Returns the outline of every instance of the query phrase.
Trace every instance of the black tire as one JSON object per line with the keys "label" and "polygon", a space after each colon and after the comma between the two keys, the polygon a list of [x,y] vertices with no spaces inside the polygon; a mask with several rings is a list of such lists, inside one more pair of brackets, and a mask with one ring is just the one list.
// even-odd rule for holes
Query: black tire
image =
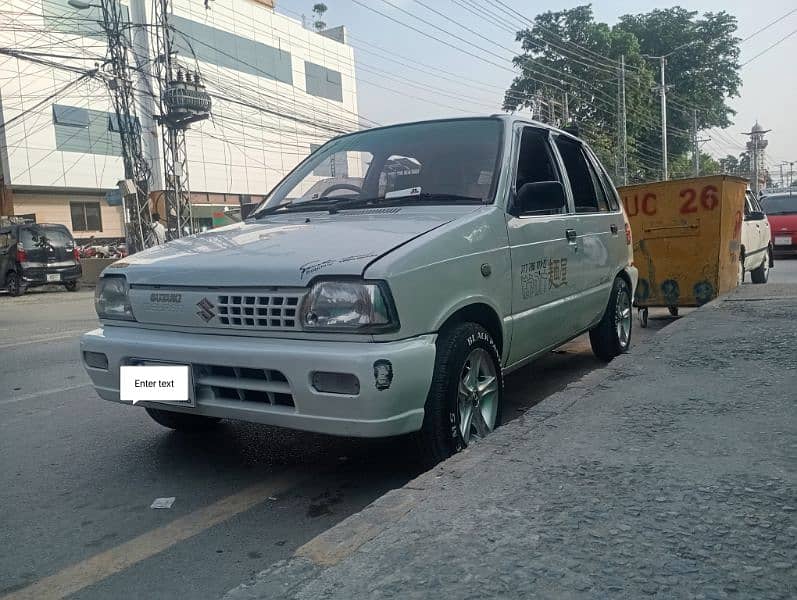
{"label": "black tire", "polygon": [[70,292],[74,292],[78,291],[80,287],[79,285],[79,281],[75,280],[75,281],[66,282],[64,285],[65,289]]}
{"label": "black tire", "polygon": [[25,292],[25,288],[19,274],[15,271],[10,271],[6,276],[6,289],[11,296],[22,296]]}
{"label": "black tire", "polygon": [[757,284],[763,284],[767,283],[768,279],[769,271],[769,264],[770,260],[769,256],[766,256],[763,262],[755,269],[750,272],[751,278],[752,283]]}
{"label": "black tire", "polygon": [[151,418],[161,425],[174,430],[190,433],[207,431],[212,429],[220,423],[221,419],[217,418],[152,408],[144,408]]}
{"label": "black tire", "polygon": [[647,307],[640,309],[639,315],[640,323],[641,328],[647,328],[649,319],[649,311]]}
{"label": "black tire", "polygon": [[677,317],[679,314],[679,307],[675,306],[672,306],[668,307],[669,314],[674,317]]}
{"label": "black tire", "polygon": [[500,426],[502,415],[503,384],[500,357],[497,347],[489,332],[481,326],[475,323],[468,322],[455,325],[446,331],[442,331],[438,339],[433,378],[425,405],[424,421],[421,430],[415,434],[421,462],[427,467],[431,467],[466,447],[460,431],[458,400],[459,379],[469,355],[475,348],[485,349],[493,361],[497,382],[497,412],[494,428]]}
{"label": "black tire", "polygon": [[[628,351],[630,347],[633,318],[631,318],[631,299],[629,286],[622,277],[617,277],[614,282],[608,303],[601,321],[589,333],[590,341],[593,352],[600,359],[608,362],[617,356]],[[618,333],[616,317],[618,302],[618,298],[621,294],[625,295],[628,314],[627,326],[628,330],[627,338],[624,342]]]}

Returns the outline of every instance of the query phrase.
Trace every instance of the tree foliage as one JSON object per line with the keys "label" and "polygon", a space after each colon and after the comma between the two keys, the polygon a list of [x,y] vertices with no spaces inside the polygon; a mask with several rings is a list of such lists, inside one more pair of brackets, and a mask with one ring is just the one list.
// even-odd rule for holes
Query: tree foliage
{"label": "tree foliage", "polygon": [[513,61],[519,72],[504,96],[504,110],[530,109],[538,119],[560,125],[565,124],[565,111],[607,165],[614,165],[619,176],[619,60],[624,55],[626,66],[625,86],[629,156],[629,177],[634,180],[660,177],[661,143],[659,100],[653,89],[657,81],[659,64],[647,56],[659,56],[680,48],[668,58],[666,73],[672,99],[668,113],[668,154],[674,162],[691,149],[689,134],[692,127],[692,112],[686,105],[699,105],[698,128],[729,126],[733,111],[726,103],[728,98],[737,95],[740,85],[735,18],[724,12],[699,14],[678,7],[636,15],[624,15],[614,27],[595,21],[590,4],[566,10],[545,12],[536,16],[531,27],[517,32],[516,41],[520,42],[522,51]]}

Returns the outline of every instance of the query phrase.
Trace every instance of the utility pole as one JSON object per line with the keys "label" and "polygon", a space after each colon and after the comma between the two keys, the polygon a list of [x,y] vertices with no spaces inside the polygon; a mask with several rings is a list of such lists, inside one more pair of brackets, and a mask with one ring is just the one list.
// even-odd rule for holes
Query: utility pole
{"label": "utility pole", "polygon": [[567,91],[565,91],[563,100],[564,122],[564,126],[568,126],[570,122],[569,107],[569,100]]}
{"label": "utility pole", "polygon": [[209,94],[201,83],[199,73],[193,73],[174,65],[174,31],[169,21],[171,9],[169,0],[155,0],[154,6],[157,14],[152,17],[158,21],[156,40],[156,70],[160,94],[160,113],[158,120],[162,127],[164,170],[164,190],[167,227],[167,239],[174,239],[193,233],[193,228],[185,132],[192,123],[209,118],[211,103]]}
{"label": "utility pole", "polygon": [[92,4],[83,0],[68,0],[70,5],[78,9],[100,8],[102,15],[102,26],[107,37],[111,71],[106,82],[111,95],[121,140],[125,179],[131,183],[129,199],[125,200],[123,209],[128,252],[133,253],[151,246],[155,240],[151,225],[150,202],[149,196],[151,172],[142,148],[140,120],[136,117],[135,101],[131,73],[128,62],[128,52],[130,48],[130,41],[123,27],[123,16],[121,4],[116,0],[101,0],[99,4]]}
{"label": "utility pole", "polygon": [[699,177],[700,173],[700,144],[711,140],[707,138],[703,139],[699,139],[698,118],[697,109],[693,109],[693,127],[692,131],[693,153],[693,157],[694,177]]}
{"label": "utility pole", "polygon": [[628,159],[627,136],[627,121],[626,98],[625,69],[625,56],[621,54],[620,69],[620,129],[622,157],[621,166],[623,181],[624,186],[628,184]]}
{"label": "utility pole", "polygon": [[669,179],[668,164],[667,125],[667,113],[666,94],[667,88],[665,84],[665,72],[666,56],[659,57],[660,63],[660,84],[658,88],[660,94],[661,106],[661,123],[662,131],[661,135],[662,143],[662,180],[666,181]]}

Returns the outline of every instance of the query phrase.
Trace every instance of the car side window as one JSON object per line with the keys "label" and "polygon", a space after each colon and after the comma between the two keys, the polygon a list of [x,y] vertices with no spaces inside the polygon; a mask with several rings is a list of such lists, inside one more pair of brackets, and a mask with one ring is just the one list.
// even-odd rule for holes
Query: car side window
{"label": "car side window", "polygon": [[619,195],[614,184],[606,170],[591,150],[588,154],[590,159],[590,163],[598,174],[599,179],[602,184],[607,197],[609,206],[611,211],[618,211],[620,206]]}
{"label": "car side window", "polygon": [[572,190],[576,213],[608,212],[609,208],[607,199],[588,163],[581,144],[574,140],[560,136],[556,143],[563,161]]}
{"label": "car side window", "polygon": [[[561,179],[550,144],[548,131],[532,127],[524,127],[522,132],[517,164],[514,189],[516,203],[519,204],[518,195],[523,187],[529,184],[541,184],[552,183],[561,185]],[[557,206],[546,193],[527,195],[517,212],[525,216],[567,213],[567,206]]]}
{"label": "car side window", "polygon": [[753,202],[754,200],[752,194],[748,191],[745,196],[744,211],[744,216],[747,217],[756,209],[753,206]]}

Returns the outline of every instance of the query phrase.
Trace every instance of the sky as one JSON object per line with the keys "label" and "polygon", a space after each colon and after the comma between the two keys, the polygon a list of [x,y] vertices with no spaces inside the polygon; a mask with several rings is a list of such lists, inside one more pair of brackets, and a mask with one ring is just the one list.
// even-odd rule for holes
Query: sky
{"label": "sky", "polygon": [[[323,19],[329,27],[345,25],[355,52],[360,116],[380,124],[466,114],[489,114],[500,111],[503,94],[513,77],[510,59],[519,48],[511,33],[466,10],[452,0],[324,0],[329,9]],[[747,138],[743,135],[757,120],[770,132],[767,160],[776,175],[782,161],[797,161],[797,69],[797,38],[796,34],[742,68],[743,85],[739,97],[728,102],[737,112],[734,125],[721,132],[707,132],[702,137],[711,137],[703,150],[716,157],[740,153]],[[744,38],[797,7],[793,0],[685,0],[677,4],[686,9],[707,12],[727,11],[738,18],[738,37]],[[592,3],[596,19],[613,25],[620,15],[670,7],[677,3],[642,1],[599,0]],[[796,12],[741,45],[741,63],[745,62],[780,39],[797,30]],[[538,13],[578,6],[585,1],[559,0],[556,4],[536,1],[502,0],[509,6],[531,19]],[[277,0],[277,11],[297,19],[302,14],[311,17],[314,0]],[[469,47],[490,64],[445,45],[444,40]],[[433,30],[432,23],[462,37],[465,44]],[[370,7],[431,35],[414,31],[374,12]],[[473,31],[458,28],[433,10],[453,18]],[[513,24],[507,17],[505,24],[519,30],[523,25],[520,20]],[[481,0],[465,0],[465,4],[482,5]],[[486,48],[494,54],[486,54],[473,46]],[[490,44],[487,40],[498,43],[506,49]]]}

